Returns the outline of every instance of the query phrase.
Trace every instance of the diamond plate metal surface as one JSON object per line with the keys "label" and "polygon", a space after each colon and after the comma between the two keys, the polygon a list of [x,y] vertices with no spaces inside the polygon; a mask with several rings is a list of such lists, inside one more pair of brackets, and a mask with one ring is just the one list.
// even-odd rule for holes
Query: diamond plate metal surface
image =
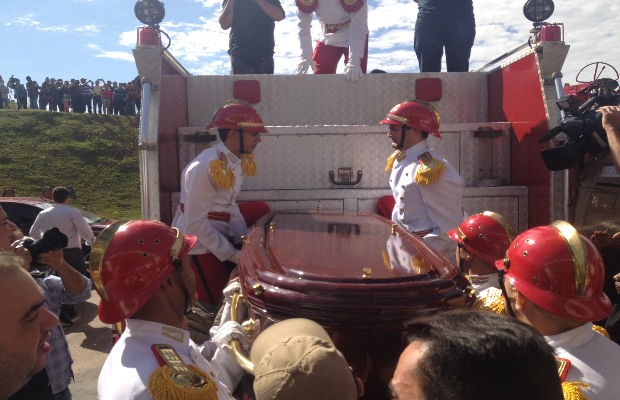
{"label": "diamond plate metal surface", "polygon": [[483,72],[477,73],[466,73],[368,74],[355,83],[347,81],[344,75],[314,75],[190,76],[187,80],[188,102],[188,122],[190,126],[208,126],[214,113],[224,101],[233,97],[233,83],[238,80],[252,79],[260,82],[261,102],[255,105],[266,124],[271,126],[286,125],[374,125],[383,118],[393,106],[406,100],[415,98],[415,81],[419,78],[435,77],[442,80],[442,100],[433,103],[440,113],[442,122],[455,123],[487,121],[487,74]]}
{"label": "diamond plate metal surface", "polygon": [[[179,171],[182,171],[199,153],[208,148],[215,146],[220,141],[216,130],[206,130],[205,128],[195,127],[185,127],[183,128],[178,128],[178,132]],[[184,136],[193,136],[198,132],[200,133],[207,132],[214,134],[218,137],[217,141],[213,142],[191,142],[184,140]]]}

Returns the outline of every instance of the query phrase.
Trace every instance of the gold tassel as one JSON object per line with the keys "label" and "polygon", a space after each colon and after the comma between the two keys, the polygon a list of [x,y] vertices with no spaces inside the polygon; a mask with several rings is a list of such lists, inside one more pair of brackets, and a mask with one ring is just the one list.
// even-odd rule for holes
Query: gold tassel
{"label": "gold tassel", "polygon": [[387,164],[385,170],[387,172],[389,172],[392,168],[396,158],[401,152],[398,150],[397,149],[387,160]]}
{"label": "gold tassel", "polygon": [[251,177],[256,176],[257,174],[257,167],[254,160],[254,154],[243,154],[242,157],[242,169],[245,174]]}
{"label": "gold tassel", "polygon": [[233,186],[236,181],[236,178],[231,168],[227,168],[226,158],[222,159],[224,160],[218,159],[214,160],[209,163],[209,172],[217,186],[225,190],[230,190]]}
{"label": "gold tassel", "polygon": [[385,251],[382,252],[384,264],[386,267],[391,269],[391,265],[389,256],[387,252]]}
{"label": "gold tassel", "polygon": [[610,339],[610,336],[606,329],[602,327],[597,325],[593,325],[592,328],[594,331],[606,337],[606,338]]}
{"label": "gold tassel", "polygon": [[490,288],[487,297],[483,299],[479,298],[471,308],[475,310],[488,311],[501,315],[508,315],[505,305],[503,296],[500,289],[494,288]]}
{"label": "gold tassel", "polygon": [[563,382],[562,385],[563,394],[565,400],[589,400],[582,392],[580,386],[587,388],[590,385],[580,382]]}
{"label": "gold tassel", "polygon": [[155,370],[149,378],[147,388],[155,400],[217,400],[219,389],[207,373],[192,365],[187,366],[190,370],[202,376],[207,381],[207,385],[201,388],[186,388],[173,382],[171,378],[172,370],[166,365]]}
{"label": "gold tassel", "polygon": [[441,160],[433,159],[429,165],[422,164],[419,168],[414,179],[417,184],[421,185],[425,185],[433,183],[439,180],[442,175],[445,171],[445,165]]}

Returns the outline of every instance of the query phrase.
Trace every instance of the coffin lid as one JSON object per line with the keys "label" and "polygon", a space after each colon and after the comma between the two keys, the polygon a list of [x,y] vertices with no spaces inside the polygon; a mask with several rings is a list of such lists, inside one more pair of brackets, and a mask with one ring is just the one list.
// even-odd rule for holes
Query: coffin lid
{"label": "coffin lid", "polygon": [[469,306],[474,300],[468,281],[446,258],[425,242],[395,225],[389,220],[370,213],[349,211],[277,211],[267,215],[260,220],[247,237],[239,261],[243,295],[254,310],[270,318],[277,320],[293,317],[309,318],[327,327],[359,329],[380,326],[400,328],[404,322],[422,313]]}

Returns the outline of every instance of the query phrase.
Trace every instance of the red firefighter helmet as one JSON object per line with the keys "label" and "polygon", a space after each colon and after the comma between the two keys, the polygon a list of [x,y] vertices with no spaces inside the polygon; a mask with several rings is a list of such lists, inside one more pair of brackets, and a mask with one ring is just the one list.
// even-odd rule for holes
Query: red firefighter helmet
{"label": "red firefighter helmet", "polygon": [[588,239],[579,234],[573,226],[563,221],[557,221],[548,226],[536,227],[521,234],[512,242],[504,260],[496,261],[496,268],[505,270],[505,276],[517,290],[539,307],[557,316],[568,319],[589,322],[605,319],[610,314],[612,306],[603,289],[605,274],[604,266],[600,253]]}
{"label": "red firefighter helmet", "polygon": [[434,106],[426,102],[418,100],[408,100],[393,107],[390,111],[386,118],[379,122],[381,124],[389,124],[400,125],[405,124],[409,127],[419,129],[428,132],[432,135],[441,138],[438,130],[440,123],[440,116]]}
{"label": "red firefighter helmet", "polygon": [[135,221],[121,220],[112,224],[100,233],[92,248],[90,258],[90,271],[93,283],[101,298],[98,314],[103,323],[116,323],[128,318],[141,308],[175,269],[174,261],[179,260],[186,256],[197,241],[196,236],[183,235],[176,229],[158,221],[141,220]]}
{"label": "red firefighter helmet", "polygon": [[212,123],[206,129],[218,128],[221,129],[236,129],[243,128],[244,131],[248,131],[260,133],[269,133],[264,127],[262,119],[254,107],[245,101],[232,99],[225,102],[214,114]]}
{"label": "red firefighter helmet", "polygon": [[455,241],[460,243],[466,249],[482,259],[491,266],[494,266],[496,261],[504,258],[510,244],[516,238],[516,231],[507,219],[497,213],[486,211],[481,214],[477,214],[470,217],[463,222],[455,229],[448,232],[448,235]]}

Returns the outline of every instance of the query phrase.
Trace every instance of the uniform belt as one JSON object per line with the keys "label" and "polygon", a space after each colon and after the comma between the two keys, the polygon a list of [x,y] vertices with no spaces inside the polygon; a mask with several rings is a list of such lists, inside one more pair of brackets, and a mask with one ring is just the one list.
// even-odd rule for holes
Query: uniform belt
{"label": "uniform belt", "polygon": [[411,232],[418,237],[422,238],[429,234],[433,232],[433,229],[429,229],[427,230],[416,232]]}
{"label": "uniform belt", "polygon": [[[222,212],[209,212],[207,216],[208,219],[210,220],[226,222],[230,222],[230,213]],[[185,206],[184,203],[180,203],[180,208],[182,213],[184,213]]]}
{"label": "uniform belt", "polygon": [[336,24],[322,24],[325,29],[325,33],[334,33],[341,29],[342,28],[347,26],[351,24],[351,20],[348,21]]}
{"label": "uniform belt", "polygon": [[226,222],[230,222],[230,213],[222,212],[209,212],[208,214],[208,218],[209,220]]}

